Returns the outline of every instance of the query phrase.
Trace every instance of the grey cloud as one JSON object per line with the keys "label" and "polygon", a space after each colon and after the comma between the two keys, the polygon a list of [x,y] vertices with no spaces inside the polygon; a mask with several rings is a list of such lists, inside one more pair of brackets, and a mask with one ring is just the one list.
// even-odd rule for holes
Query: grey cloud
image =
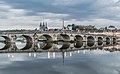
{"label": "grey cloud", "polygon": [[[11,8],[16,9],[21,9],[25,10],[25,13],[19,16],[15,16],[15,19],[19,17],[20,18],[19,20],[23,18],[27,18],[31,17],[31,20],[29,21],[39,22],[37,21],[44,19],[42,20],[46,19],[51,21],[52,20],[54,22],[54,20],[58,20],[62,19],[63,18],[68,21],[71,22],[70,20],[75,19],[76,21],[80,21],[81,23],[85,21],[87,21],[89,25],[89,22],[93,22],[93,24],[95,24],[97,23],[97,25],[101,24],[101,22],[97,22],[91,20],[101,19],[105,19],[115,21],[112,23],[109,24],[114,24],[114,22],[119,23],[118,22],[120,18],[120,12],[119,14],[120,10],[119,1],[109,0],[86,0],[88,1],[84,0],[68,0],[70,1],[64,0],[28,0],[30,1],[24,0],[2,0],[2,4],[3,3],[7,4],[11,6]],[[1,19],[5,19],[6,15],[3,15],[2,14]],[[17,23],[19,23],[21,22],[23,25],[22,21],[25,22],[23,21],[25,20],[21,20],[21,21]],[[32,20],[32,16],[33,17],[37,17],[37,19],[35,18],[35,19],[33,18]],[[16,25],[17,24],[12,21],[14,25],[15,24]],[[55,16],[51,16],[52,13]],[[107,25],[104,23],[103,21],[103,25]],[[2,11],[5,12],[4,14],[8,11]],[[42,13],[47,13],[43,15]],[[58,16],[59,14],[63,16]],[[31,24],[30,22],[27,24]],[[51,24],[55,24],[55,23],[51,23]],[[40,18],[40,19],[38,18],[39,16]],[[60,22],[60,21],[57,22],[57,23]],[[18,13],[17,15],[19,15]],[[119,26],[118,24],[117,26]],[[12,15],[11,16],[12,18]],[[8,19],[9,21],[9,18]]]}
{"label": "grey cloud", "polygon": [[[103,18],[107,19],[112,18],[118,18],[111,13],[110,15],[109,13],[110,10],[110,12],[113,10],[111,10],[113,3],[114,5],[113,0],[112,1],[104,0],[87,0],[89,1],[82,0],[78,0],[72,1],[67,3],[66,1],[64,0],[59,1],[57,0],[48,0],[50,1],[43,0],[45,1],[39,0],[34,0],[36,1],[32,0],[27,1],[23,0],[6,0],[7,3],[11,5],[15,8],[20,9],[24,9],[32,11],[32,12],[29,13],[28,16],[33,15],[37,15],[37,13],[43,12],[56,13],[67,14],[72,15],[68,18],[78,19],[82,19],[86,20],[90,19]],[[104,14],[107,13],[109,14],[109,15]],[[62,2],[66,2],[66,3],[64,3]],[[116,13],[118,13],[117,11]]]}
{"label": "grey cloud", "polygon": [[[94,19],[95,18],[99,17],[101,16],[97,16],[101,12],[103,7],[95,8],[98,6],[93,6],[95,3],[98,4],[96,1],[97,0],[89,0],[87,1],[83,0],[79,0],[71,1],[71,3],[69,1],[68,5],[64,5],[67,3],[61,3],[66,1],[64,0],[59,1],[57,0],[50,0],[48,1],[44,0],[46,1],[38,0],[34,0],[36,1],[32,0],[27,1],[21,0],[18,1],[14,0],[10,0],[12,1],[6,0],[7,3],[11,5],[15,8],[20,9],[24,9],[29,10],[32,12],[28,13],[28,16],[33,15],[37,15],[37,13],[44,12],[54,13],[59,14],[59,13],[63,14],[67,14],[71,15],[68,17],[71,19],[79,19],[83,20],[81,19],[88,20],[90,18]],[[75,4],[72,5],[70,4],[73,3]],[[55,5],[53,4],[56,3]],[[94,16],[95,14],[96,16]]]}

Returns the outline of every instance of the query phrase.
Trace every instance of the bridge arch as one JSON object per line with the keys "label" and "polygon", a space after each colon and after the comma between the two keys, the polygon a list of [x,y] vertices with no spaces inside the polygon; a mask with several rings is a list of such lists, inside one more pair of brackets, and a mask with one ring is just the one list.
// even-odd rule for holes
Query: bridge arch
{"label": "bridge arch", "polygon": [[52,41],[52,37],[49,35],[45,34],[43,35],[48,41]]}
{"label": "bridge arch", "polygon": [[74,40],[77,41],[83,42],[81,41],[83,41],[83,37],[79,35],[75,35],[75,36]]}
{"label": "bridge arch", "polygon": [[62,34],[58,35],[57,39],[59,40],[57,41],[70,41],[70,36],[66,34]]}
{"label": "bridge arch", "polygon": [[0,36],[4,38],[6,42],[11,42],[10,38],[6,36]]}
{"label": "bridge arch", "polygon": [[52,37],[51,36],[47,34],[43,34],[43,35],[38,38],[40,39],[41,37],[41,40],[52,41]]}
{"label": "bridge arch", "polygon": [[33,42],[31,37],[27,35],[21,35],[26,38],[27,42],[28,43],[32,43]]}
{"label": "bridge arch", "polygon": [[10,48],[11,44],[11,41],[9,37],[5,36],[0,36],[6,40],[2,41],[1,42],[5,44],[4,47],[3,46],[0,50],[4,50]]}
{"label": "bridge arch", "polygon": [[93,36],[88,36],[87,39],[87,45],[91,47],[94,46],[95,42],[95,40]]}
{"label": "bridge arch", "polygon": [[[24,37],[26,41],[25,42],[25,46],[19,50],[26,50],[31,48],[33,43],[33,41],[31,37],[27,35],[22,35],[20,36]],[[17,47],[16,45],[17,49],[20,49]]]}

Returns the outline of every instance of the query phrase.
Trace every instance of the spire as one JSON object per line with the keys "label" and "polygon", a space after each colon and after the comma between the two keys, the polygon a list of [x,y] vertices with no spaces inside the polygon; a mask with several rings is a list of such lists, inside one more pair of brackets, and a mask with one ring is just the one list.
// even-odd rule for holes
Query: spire
{"label": "spire", "polygon": [[42,23],[40,21],[39,30],[40,32],[42,29]]}
{"label": "spire", "polygon": [[64,31],[64,26],[65,28],[64,23],[64,18],[62,23],[63,25],[63,29]]}
{"label": "spire", "polygon": [[43,21],[43,26],[45,26],[44,22]]}
{"label": "spire", "polygon": [[48,30],[47,21],[45,25],[46,30]]}
{"label": "spire", "polygon": [[45,25],[47,28],[47,21]]}
{"label": "spire", "polygon": [[62,30],[65,30],[66,29],[64,19],[63,19],[62,23],[63,27],[62,25]]}
{"label": "spire", "polygon": [[41,21],[39,27],[43,26],[42,25]]}
{"label": "spire", "polygon": [[42,26],[44,27],[42,28],[44,32],[45,30],[45,24],[44,21]]}

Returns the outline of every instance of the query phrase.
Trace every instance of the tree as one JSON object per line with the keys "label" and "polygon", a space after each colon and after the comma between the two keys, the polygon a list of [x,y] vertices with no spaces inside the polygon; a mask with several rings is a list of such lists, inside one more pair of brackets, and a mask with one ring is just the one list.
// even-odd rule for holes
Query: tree
{"label": "tree", "polygon": [[72,24],[72,30],[76,30],[76,28],[75,24]]}

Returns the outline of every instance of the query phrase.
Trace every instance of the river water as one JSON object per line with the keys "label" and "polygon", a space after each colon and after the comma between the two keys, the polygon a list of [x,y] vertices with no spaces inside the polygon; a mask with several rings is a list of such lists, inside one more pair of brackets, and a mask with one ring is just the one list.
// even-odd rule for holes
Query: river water
{"label": "river water", "polygon": [[[72,51],[66,52],[68,51],[58,52],[39,52],[21,53],[0,53],[0,74],[120,74],[120,52],[118,51],[111,52],[105,50],[111,50],[116,49],[114,50],[119,50],[119,45],[114,45],[116,46],[107,46],[100,49],[96,48],[95,47],[93,51],[92,48],[88,49],[85,49]],[[24,47],[24,42],[23,44],[19,43],[15,44],[20,48],[22,48],[23,45]],[[2,42],[0,45],[0,46],[2,49],[4,44]]]}

